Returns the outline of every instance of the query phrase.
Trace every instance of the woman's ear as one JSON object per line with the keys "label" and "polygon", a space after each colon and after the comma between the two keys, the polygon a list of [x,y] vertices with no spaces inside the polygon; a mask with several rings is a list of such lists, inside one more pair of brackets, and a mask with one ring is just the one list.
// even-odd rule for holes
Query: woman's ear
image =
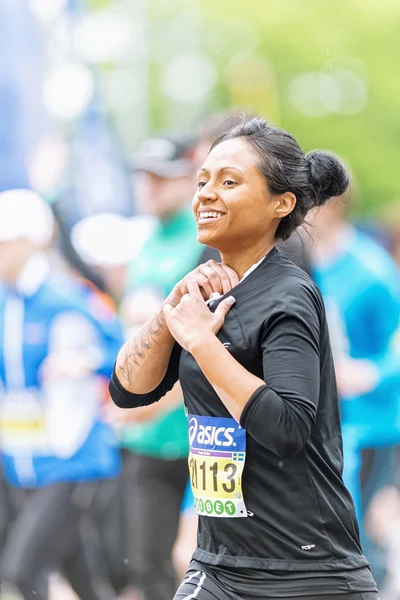
{"label": "woman's ear", "polygon": [[292,212],[295,207],[296,203],[296,197],[293,193],[289,192],[285,192],[285,193],[277,197],[277,200],[275,208],[276,217],[281,219],[285,217]]}

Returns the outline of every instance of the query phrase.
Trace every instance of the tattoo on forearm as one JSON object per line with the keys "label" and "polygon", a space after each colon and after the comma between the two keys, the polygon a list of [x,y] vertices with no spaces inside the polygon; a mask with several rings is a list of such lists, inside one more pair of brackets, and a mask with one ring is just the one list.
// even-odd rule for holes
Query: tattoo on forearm
{"label": "tattoo on forearm", "polygon": [[[153,317],[151,321],[147,322],[133,338],[126,343],[125,350],[125,354],[122,366],[119,367],[120,374],[125,381],[130,384],[132,379],[132,373],[135,365],[140,368],[140,361],[144,359],[147,350],[151,348],[156,339],[161,333],[166,321],[165,318],[163,308]],[[175,307],[178,305],[178,298],[174,298],[168,303]]]}

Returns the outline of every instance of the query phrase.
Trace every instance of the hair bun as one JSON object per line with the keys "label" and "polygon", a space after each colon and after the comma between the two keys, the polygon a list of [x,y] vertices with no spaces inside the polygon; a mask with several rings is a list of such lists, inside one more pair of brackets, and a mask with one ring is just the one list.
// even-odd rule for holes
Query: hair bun
{"label": "hair bun", "polygon": [[310,183],[313,189],[315,198],[315,206],[321,206],[332,197],[339,196],[345,192],[349,186],[350,180],[349,174],[347,170],[340,160],[334,155],[328,152],[316,150],[308,153],[306,158],[309,168]]}

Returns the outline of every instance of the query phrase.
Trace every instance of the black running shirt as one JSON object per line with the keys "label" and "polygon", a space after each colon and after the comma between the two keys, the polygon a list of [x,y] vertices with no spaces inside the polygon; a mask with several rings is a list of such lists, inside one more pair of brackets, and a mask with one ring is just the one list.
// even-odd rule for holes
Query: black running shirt
{"label": "black running shirt", "polygon": [[[258,266],[230,292],[237,299],[217,337],[238,362],[265,382],[249,399],[242,413],[240,424],[234,420],[190,354],[175,345],[165,378],[153,392],[141,395],[131,394],[124,389],[114,373],[110,386],[111,395],[117,405],[125,408],[146,405],[159,400],[180,379],[187,409],[191,449],[189,465],[199,519],[198,546],[193,558],[210,566],[245,569],[258,569],[279,574],[298,572],[329,572],[364,570],[368,564],[361,550],[353,502],[342,480],[343,455],[336,384],[326,319],[320,292],[309,276],[282,255],[277,249],[273,249]],[[214,311],[220,299],[210,306]],[[371,576],[371,589],[375,589]]]}

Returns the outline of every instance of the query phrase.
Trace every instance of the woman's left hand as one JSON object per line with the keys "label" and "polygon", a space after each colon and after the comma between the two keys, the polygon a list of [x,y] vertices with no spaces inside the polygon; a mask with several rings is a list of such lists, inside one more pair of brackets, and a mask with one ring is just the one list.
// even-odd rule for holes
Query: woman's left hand
{"label": "woman's left hand", "polygon": [[214,313],[210,311],[203,298],[198,283],[194,280],[188,280],[187,285],[188,293],[183,295],[180,302],[175,308],[168,304],[164,305],[164,313],[167,325],[173,337],[181,347],[190,352],[196,344],[203,343],[215,336],[222,326],[226,316],[236,299],[231,296],[225,299],[219,304]]}

